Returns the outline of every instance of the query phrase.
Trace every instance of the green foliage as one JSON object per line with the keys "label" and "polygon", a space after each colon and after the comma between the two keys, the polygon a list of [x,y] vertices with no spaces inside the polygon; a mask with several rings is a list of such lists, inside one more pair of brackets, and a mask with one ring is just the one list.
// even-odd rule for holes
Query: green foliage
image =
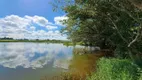
{"label": "green foliage", "polygon": [[140,80],[142,80],[142,74],[141,72],[139,79]]}
{"label": "green foliage", "polygon": [[139,75],[138,71],[138,67],[132,63],[131,62],[131,61],[124,59],[123,60],[119,59],[109,59],[101,58],[98,62],[98,66],[97,71],[93,73],[91,77],[88,78],[88,80],[138,80]]}
{"label": "green foliage", "polygon": [[[63,32],[65,32],[73,42],[84,42],[85,45],[88,45],[93,46],[93,45],[101,47],[101,49],[109,49],[114,50],[116,54],[124,58],[129,56],[131,55],[126,53],[132,53],[132,55],[134,55],[142,53],[142,36],[142,31],[141,33],[142,27],[142,21],[141,23],[142,17],[142,10],[136,4],[141,0],[75,0],[69,5],[67,5],[68,1],[64,4],[61,3],[63,7],[62,8],[66,13],[68,18],[69,19],[62,22],[67,26],[63,29]],[[73,0],[69,0],[71,1]]]}

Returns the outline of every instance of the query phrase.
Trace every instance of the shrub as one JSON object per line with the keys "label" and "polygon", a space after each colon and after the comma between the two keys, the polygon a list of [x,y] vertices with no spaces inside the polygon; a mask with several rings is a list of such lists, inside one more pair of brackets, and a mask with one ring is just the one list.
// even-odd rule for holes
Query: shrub
{"label": "shrub", "polygon": [[98,68],[97,66],[97,71],[93,73],[91,77],[87,78],[89,80],[138,80],[139,75],[138,74],[138,67],[132,63],[131,62],[131,61],[125,59],[121,60],[123,59],[113,59],[115,58],[111,59],[101,58],[98,62],[97,64]]}

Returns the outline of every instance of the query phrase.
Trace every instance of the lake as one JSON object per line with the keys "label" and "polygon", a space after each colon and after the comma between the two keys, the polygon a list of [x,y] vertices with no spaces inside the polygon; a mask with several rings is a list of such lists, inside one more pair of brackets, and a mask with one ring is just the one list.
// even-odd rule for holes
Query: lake
{"label": "lake", "polygon": [[95,56],[91,56],[94,54],[83,54],[85,55],[74,54],[73,51],[76,48],[82,48],[82,46],[74,46],[76,47],[70,46],[66,46],[62,44],[55,44],[49,43],[51,44],[43,43],[32,43],[16,42],[4,42],[0,43],[0,80],[40,80],[46,78],[49,80],[56,76],[60,75],[60,73],[65,72],[71,72],[75,75],[80,75],[80,73],[83,75],[87,74],[85,73],[91,71],[95,66],[95,62],[97,58]]}

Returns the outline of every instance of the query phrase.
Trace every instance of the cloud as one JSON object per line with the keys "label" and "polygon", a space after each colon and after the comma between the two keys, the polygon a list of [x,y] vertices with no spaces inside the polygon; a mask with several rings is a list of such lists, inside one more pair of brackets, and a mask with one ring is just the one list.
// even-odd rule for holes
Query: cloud
{"label": "cloud", "polygon": [[0,18],[0,26],[3,28],[13,28],[11,27],[15,28],[19,28],[21,29],[25,28],[30,25],[31,21],[31,20],[20,17],[16,15],[9,15],[11,16],[7,16],[4,18]]}
{"label": "cloud", "polygon": [[53,30],[59,28],[56,26],[48,25],[45,27],[49,30]]}
{"label": "cloud", "polygon": [[31,25],[30,30],[35,31],[36,27],[32,26]]}
{"label": "cloud", "polygon": [[62,22],[63,20],[67,20],[69,18],[65,16],[58,16],[54,18],[55,23],[56,25],[65,26]]}
{"label": "cloud", "polygon": [[[59,27],[54,24],[50,22],[45,18],[41,16],[29,16],[27,15],[23,17],[21,17],[17,15],[10,15],[3,18],[0,18],[0,37],[11,37],[17,39],[25,39],[23,38],[34,39],[38,38],[41,39],[56,39],[65,40],[68,38],[66,38],[67,36],[61,34],[58,29],[58,28]],[[39,29],[37,27],[38,24],[38,27],[42,27]],[[46,29],[41,29],[44,27]]]}
{"label": "cloud", "polygon": [[27,16],[24,17],[30,20],[34,23],[38,24],[40,26],[46,26],[48,24],[53,24],[51,22],[47,22],[49,21],[45,18],[41,16],[33,16],[33,17],[25,15]]}

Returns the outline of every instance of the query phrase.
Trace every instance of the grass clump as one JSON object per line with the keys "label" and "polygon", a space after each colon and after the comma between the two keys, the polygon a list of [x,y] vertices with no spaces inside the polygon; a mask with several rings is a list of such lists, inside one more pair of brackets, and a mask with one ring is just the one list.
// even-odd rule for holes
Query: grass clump
{"label": "grass clump", "polygon": [[102,58],[98,61],[97,66],[97,71],[92,74],[91,77],[87,78],[89,80],[138,80],[139,76],[138,71],[139,71],[137,66],[135,65],[130,61],[126,59],[113,59],[115,58],[111,59]]}

